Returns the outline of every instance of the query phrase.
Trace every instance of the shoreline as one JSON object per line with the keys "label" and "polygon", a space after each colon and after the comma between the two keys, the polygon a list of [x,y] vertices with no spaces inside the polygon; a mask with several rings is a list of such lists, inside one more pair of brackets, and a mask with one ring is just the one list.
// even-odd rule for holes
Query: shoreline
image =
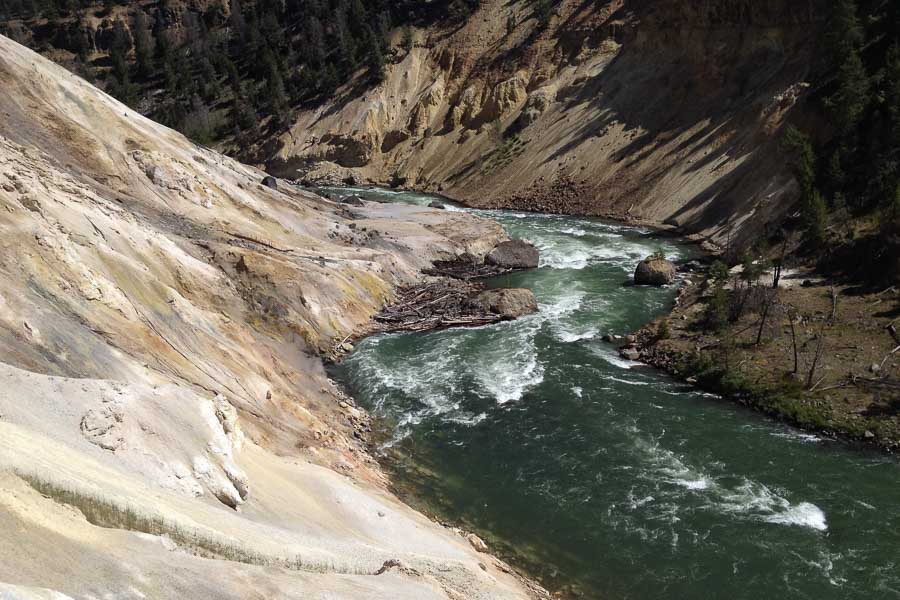
{"label": "shoreline", "polygon": [[[694,274],[682,288],[674,305],[666,315],[657,318],[632,333],[635,338],[633,346],[641,353],[638,362],[661,372],[698,390],[717,395],[721,399],[802,431],[819,435],[829,441],[842,443],[855,450],[875,451],[895,457],[900,451],[900,439],[894,438],[883,439],[874,435],[866,435],[871,430],[850,431],[846,421],[835,421],[832,425],[813,420],[805,413],[795,409],[796,403],[814,401],[815,388],[789,403],[778,405],[783,394],[798,395],[793,385],[776,383],[761,388],[741,379],[740,375],[728,365],[703,356],[704,348],[700,350],[684,347],[696,341],[689,328],[697,326],[697,310],[704,302],[700,290],[705,282],[701,274]],[[671,338],[659,339],[658,331],[661,322],[666,322]],[[672,322],[686,323],[685,327],[671,327]],[[720,335],[726,339],[730,333],[726,331]],[[836,385],[833,389],[845,387]]]}

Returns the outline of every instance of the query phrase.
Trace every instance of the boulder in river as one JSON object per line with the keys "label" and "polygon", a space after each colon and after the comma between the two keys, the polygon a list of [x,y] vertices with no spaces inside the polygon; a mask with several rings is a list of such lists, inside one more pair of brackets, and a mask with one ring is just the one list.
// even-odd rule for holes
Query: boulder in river
{"label": "boulder in river", "polygon": [[660,255],[652,255],[639,263],[635,271],[634,278],[635,283],[639,285],[652,285],[659,286],[668,284],[674,281],[676,273],[675,265]]}
{"label": "boulder in river", "polygon": [[632,346],[627,346],[619,349],[620,356],[628,360],[634,361],[638,361],[640,358],[640,351],[636,347]]}
{"label": "boulder in river", "polygon": [[539,256],[537,248],[529,242],[519,239],[502,242],[497,245],[486,257],[485,261],[489,264],[508,269],[520,269],[537,268],[539,263]]}
{"label": "boulder in river", "polygon": [[347,205],[353,206],[362,207],[364,204],[363,200],[357,195],[351,195],[353,196],[348,196],[340,198],[340,202]]}
{"label": "boulder in river", "polygon": [[490,289],[479,293],[471,301],[473,305],[485,312],[496,314],[505,319],[513,319],[537,312],[538,308],[536,297],[530,289]]}
{"label": "boulder in river", "polygon": [[435,200],[428,204],[428,207],[436,209],[445,209],[445,208],[444,204],[439,201]]}
{"label": "boulder in river", "polygon": [[268,187],[274,190],[278,190],[278,186],[276,178],[272,176],[265,176],[261,182],[263,186]]}

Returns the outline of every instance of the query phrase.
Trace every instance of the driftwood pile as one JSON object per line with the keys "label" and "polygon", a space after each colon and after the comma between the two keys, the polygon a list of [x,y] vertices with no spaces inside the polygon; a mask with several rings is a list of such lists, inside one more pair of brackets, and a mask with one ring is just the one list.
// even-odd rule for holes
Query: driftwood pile
{"label": "driftwood pile", "polygon": [[375,318],[378,332],[425,331],[455,327],[470,327],[491,324],[503,320],[500,315],[488,312],[472,303],[470,299],[483,290],[483,285],[454,279],[443,279],[438,281],[412,286],[401,291],[396,302],[384,308]]}
{"label": "driftwood pile", "polygon": [[511,270],[487,263],[479,263],[472,259],[460,258],[455,260],[445,261],[435,261],[432,268],[422,271],[428,275],[446,277],[466,281],[491,277],[503,274]]}

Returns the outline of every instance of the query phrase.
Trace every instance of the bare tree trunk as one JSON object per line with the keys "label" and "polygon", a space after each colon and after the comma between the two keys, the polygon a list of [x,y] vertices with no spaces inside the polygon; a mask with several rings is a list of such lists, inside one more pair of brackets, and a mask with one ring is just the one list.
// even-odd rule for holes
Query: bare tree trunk
{"label": "bare tree trunk", "polygon": [[798,352],[794,322],[795,315],[790,312],[788,316],[791,332],[794,364],[792,373],[797,374],[799,369]]}
{"label": "bare tree trunk", "polygon": [[787,241],[786,237],[782,245],[780,256],[775,265],[773,272],[773,289],[777,289],[779,286],[786,251]]}
{"label": "bare tree trunk", "polygon": [[894,325],[892,323],[886,327],[886,329],[896,343],[900,346],[900,335]]}
{"label": "bare tree trunk", "polygon": [[832,302],[832,311],[830,321],[832,323],[835,321],[837,309],[837,294],[834,286],[833,285],[830,287],[830,291]]}
{"label": "bare tree trunk", "polygon": [[823,328],[819,333],[816,350],[809,374],[808,375],[806,387],[810,390],[813,386],[813,382],[818,363],[824,350],[824,345],[825,337]]}
{"label": "bare tree trunk", "polygon": [[761,344],[762,337],[765,325],[767,320],[771,305],[775,299],[771,299],[768,294],[766,294],[763,312],[761,318],[755,345],[758,346]]}

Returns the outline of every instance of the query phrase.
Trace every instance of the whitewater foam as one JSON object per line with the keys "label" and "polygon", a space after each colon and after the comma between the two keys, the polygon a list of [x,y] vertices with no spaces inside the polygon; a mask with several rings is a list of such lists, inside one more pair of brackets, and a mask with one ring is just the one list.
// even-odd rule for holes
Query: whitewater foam
{"label": "whitewater foam", "polygon": [[794,506],[790,506],[782,512],[765,517],[764,520],[771,523],[793,526],[798,526],[811,528],[820,531],[824,531],[828,530],[825,513],[820,508],[811,503],[806,502],[802,502]]}
{"label": "whitewater foam", "polygon": [[571,343],[594,338],[599,334],[598,329],[592,328],[582,333],[577,333],[564,330],[558,333],[558,338],[559,340],[566,343]]}

